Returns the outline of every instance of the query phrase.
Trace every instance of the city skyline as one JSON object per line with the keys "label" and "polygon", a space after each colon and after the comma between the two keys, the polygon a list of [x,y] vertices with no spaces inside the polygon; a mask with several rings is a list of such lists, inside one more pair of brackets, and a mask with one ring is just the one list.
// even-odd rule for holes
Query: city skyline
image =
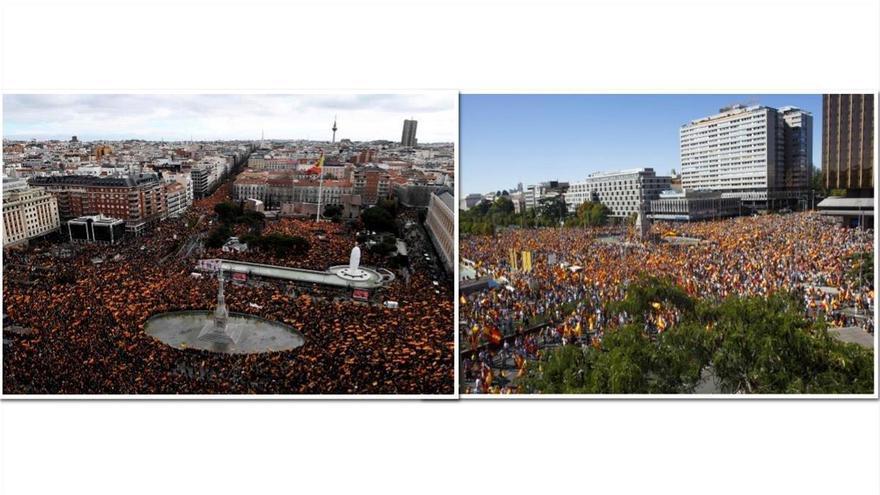
{"label": "city skyline", "polygon": [[404,120],[414,118],[419,121],[419,142],[454,142],[457,122],[454,97],[446,93],[420,94],[315,94],[293,95],[268,94],[6,94],[3,98],[3,138],[11,140],[35,140],[69,139],[75,135],[82,141],[141,139],[153,141],[171,141],[258,140],[263,136],[268,140],[298,140],[331,141],[334,118],[338,124],[337,140],[368,141],[379,140],[398,141]]}
{"label": "city skyline", "polygon": [[[585,179],[590,173],[649,167],[666,176],[672,169],[681,172],[679,130],[683,124],[718,113],[720,108],[734,104],[759,105],[772,107],[795,106],[813,114],[813,143],[812,164],[814,168],[821,166],[821,142],[822,98],[820,94],[667,94],[645,95],[606,94],[602,95],[461,95],[460,124],[462,155],[460,191],[464,195],[512,188],[521,182],[524,186],[547,180],[576,181]],[[499,182],[499,171],[504,171],[504,183]]]}

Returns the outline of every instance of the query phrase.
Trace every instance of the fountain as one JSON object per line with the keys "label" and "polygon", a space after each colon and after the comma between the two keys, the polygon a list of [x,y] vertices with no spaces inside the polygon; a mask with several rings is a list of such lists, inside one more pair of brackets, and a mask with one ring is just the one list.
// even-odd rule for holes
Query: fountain
{"label": "fountain", "polygon": [[212,312],[204,310],[171,312],[154,315],[145,323],[145,333],[170,346],[181,349],[192,348],[222,353],[239,354],[259,353],[290,350],[302,346],[305,341],[302,334],[289,326],[251,315],[236,313],[230,314],[226,308],[222,270],[217,272],[219,284],[216,309]]}
{"label": "fountain", "polygon": [[346,280],[351,280],[355,281],[362,280],[366,280],[370,278],[370,273],[364,270],[359,267],[360,259],[360,248],[356,243],[350,254],[350,259],[348,267],[340,270],[336,273],[337,276]]}

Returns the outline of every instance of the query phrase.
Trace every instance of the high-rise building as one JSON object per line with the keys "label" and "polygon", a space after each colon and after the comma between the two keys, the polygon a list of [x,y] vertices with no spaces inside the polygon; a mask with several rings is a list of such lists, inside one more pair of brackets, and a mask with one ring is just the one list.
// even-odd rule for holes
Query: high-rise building
{"label": "high-rise building", "polygon": [[780,110],[764,106],[733,105],[721,109],[718,114],[694,120],[680,128],[682,190],[719,190],[723,197],[737,197],[759,208],[782,206],[804,197],[809,187],[810,173],[812,169],[812,115],[795,107],[785,107]]}
{"label": "high-rise building", "polygon": [[25,179],[14,177],[3,177],[2,181],[3,197],[3,248],[7,247],[26,244],[29,240],[59,229],[60,223],[57,200],[43,188],[35,187],[29,187]]}
{"label": "high-rise building", "polygon": [[634,169],[610,172],[597,172],[589,175],[585,181],[571,183],[564,196],[569,212],[575,212],[578,206],[587,201],[599,201],[610,209],[612,217],[627,217],[638,212],[640,206],[658,198],[661,191],[670,189],[671,177],[667,176],[657,176],[652,168]]}
{"label": "high-rise building", "polygon": [[415,147],[417,144],[416,132],[417,130],[417,120],[405,120],[404,122],[401,143],[402,146],[411,147]]}
{"label": "high-rise building", "polygon": [[777,181],[785,190],[796,191],[809,191],[813,166],[812,158],[813,154],[813,121],[812,114],[795,107],[788,106],[778,109],[780,119],[777,125],[782,127],[784,140],[783,145],[784,157],[782,171],[782,177]]}
{"label": "high-rise building", "polygon": [[438,194],[431,193],[426,217],[425,226],[447,272],[452,274],[455,259],[454,248],[455,244],[454,237],[454,198],[448,191]]}
{"label": "high-rise building", "polygon": [[823,98],[823,130],[822,167],[826,188],[846,190],[848,196],[873,197],[874,137],[874,94],[825,94]]}
{"label": "high-rise building", "polygon": [[833,195],[824,199],[817,206],[821,214],[835,218],[845,225],[864,228],[871,225],[874,214],[874,184],[873,180],[874,156],[874,94],[825,94],[823,98],[823,147],[822,168],[826,187]]}

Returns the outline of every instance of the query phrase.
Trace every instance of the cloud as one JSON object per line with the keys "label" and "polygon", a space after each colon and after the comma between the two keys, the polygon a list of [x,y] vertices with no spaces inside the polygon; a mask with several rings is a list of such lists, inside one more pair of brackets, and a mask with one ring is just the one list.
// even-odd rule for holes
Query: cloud
{"label": "cloud", "polygon": [[4,136],[16,139],[43,138],[65,138],[76,134],[82,139],[113,139],[132,138],[155,139],[258,139],[262,130],[267,138],[290,139],[328,139],[333,118],[338,118],[339,131],[336,137],[357,140],[389,139],[399,141],[403,119],[412,117],[419,121],[419,142],[453,141],[457,133],[458,118],[455,109],[455,95],[450,93],[419,94],[325,94],[303,95],[271,94],[4,94]]}

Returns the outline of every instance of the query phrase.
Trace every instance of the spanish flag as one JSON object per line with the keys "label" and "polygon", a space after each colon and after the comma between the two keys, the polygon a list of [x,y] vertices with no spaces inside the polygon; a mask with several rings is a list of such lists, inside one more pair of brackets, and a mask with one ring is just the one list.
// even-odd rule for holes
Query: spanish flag
{"label": "spanish flag", "polygon": [[321,173],[324,163],[325,157],[323,151],[315,163],[308,171],[308,173]]}
{"label": "spanish flag", "polygon": [[496,345],[500,344],[502,340],[503,336],[500,330],[495,327],[491,327],[488,337],[491,344]]}

